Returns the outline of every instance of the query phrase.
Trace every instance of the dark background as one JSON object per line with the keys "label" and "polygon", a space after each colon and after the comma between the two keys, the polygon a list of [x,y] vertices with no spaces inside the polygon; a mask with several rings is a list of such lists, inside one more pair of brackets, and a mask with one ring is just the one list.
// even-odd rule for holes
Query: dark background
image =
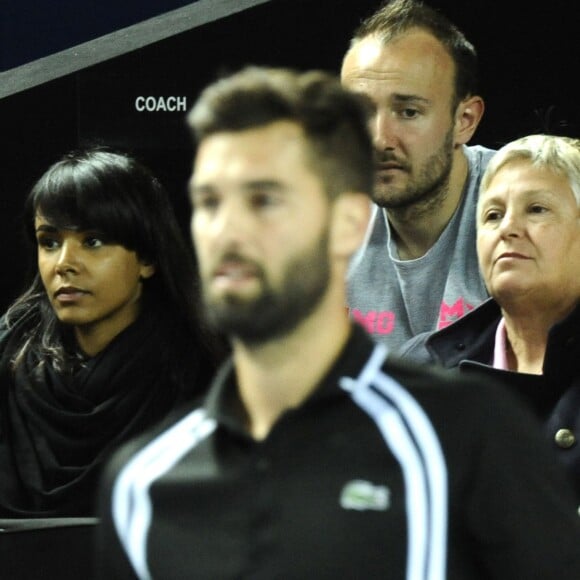
{"label": "dark background", "polygon": [[[1,239],[4,255],[0,286],[0,311],[23,289],[34,255],[25,243],[20,216],[24,196],[41,173],[65,151],[99,141],[130,151],[151,167],[168,188],[185,232],[188,227],[189,209],[185,191],[194,151],[184,124],[184,112],[137,112],[134,100],[139,96],[186,97],[188,110],[199,91],[219,73],[236,69],[248,63],[322,69],[337,73],[353,27],[379,4],[377,0],[274,0],[35,87],[0,99],[0,140],[2,147],[0,182]],[[446,13],[476,46],[480,57],[481,92],[486,102],[486,113],[473,141],[493,148],[527,133],[544,132],[579,137],[580,119],[576,88],[580,62],[578,37],[579,11],[576,1],[556,0],[534,8],[528,3],[511,1],[431,0],[430,4]],[[0,16],[0,73],[187,4],[186,0],[25,0],[10,2]]]}

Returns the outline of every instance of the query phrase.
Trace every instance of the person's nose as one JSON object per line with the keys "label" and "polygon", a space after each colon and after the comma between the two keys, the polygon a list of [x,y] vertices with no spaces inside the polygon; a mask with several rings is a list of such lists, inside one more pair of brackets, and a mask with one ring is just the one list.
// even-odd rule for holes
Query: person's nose
{"label": "person's nose", "polygon": [[221,204],[213,223],[212,232],[214,239],[218,241],[220,245],[228,247],[236,247],[243,243],[252,230],[252,224],[251,213],[244,202],[236,197],[233,199],[225,200]]}
{"label": "person's nose", "polygon": [[72,273],[77,273],[80,267],[80,263],[78,249],[72,241],[66,240],[62,244],[58,251],[55,267],[55,272],[61,276]]}
{"label": "person's nose", "polygon": [[372,118],[370,124],[370,129],[375,149],[380,152],[382,151],[395,149],[396,143],[396,122],[392,115],[388,111],[378,110]]}
{"label": "person's nose", "polygon": [[520,215],[516,212],[510,209],[508,209],[502,218],[499,227],[499,231],[502,238],[518,237],[521,235],[523,228],[523,221]]}

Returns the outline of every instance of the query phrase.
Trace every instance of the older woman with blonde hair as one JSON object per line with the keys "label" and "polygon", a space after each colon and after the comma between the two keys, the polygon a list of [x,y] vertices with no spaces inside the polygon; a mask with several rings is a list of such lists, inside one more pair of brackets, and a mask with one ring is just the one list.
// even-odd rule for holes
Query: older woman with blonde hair
{"label": "older woman with blonde hair", "polygon": [[580,140],[550,135],[532,135],[515,140],[498,150],[483,176],[477,210],[477,246],[480,268],[491,298],[445,329],[416,337],[407,343],[400,354],[413,359],[482,373],[491,379],[502,382],[528,402],[545,424],[546,433],[571,475],[580,499],[580,326]]}

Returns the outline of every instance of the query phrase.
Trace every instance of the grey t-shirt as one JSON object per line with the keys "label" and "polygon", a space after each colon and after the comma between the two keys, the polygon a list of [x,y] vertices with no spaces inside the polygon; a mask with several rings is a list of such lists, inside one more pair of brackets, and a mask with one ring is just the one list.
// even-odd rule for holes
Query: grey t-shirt
{"label": "grey t-shirt", "polygon": [[394,351],[415,335],[445,327],[489,297],[479,270],[476,248],[476,204],[481,177],[489,160],[496,151],[480,146],[463,147],[469,166],[468,178],[462,200],[452,218],[433,247],[421,258],[410,260],[399,260],[385,211],[375,204],[364,244],[352,260],[348,275],[348,305],[351,316],[365,327],[374,339],[384,343]]}

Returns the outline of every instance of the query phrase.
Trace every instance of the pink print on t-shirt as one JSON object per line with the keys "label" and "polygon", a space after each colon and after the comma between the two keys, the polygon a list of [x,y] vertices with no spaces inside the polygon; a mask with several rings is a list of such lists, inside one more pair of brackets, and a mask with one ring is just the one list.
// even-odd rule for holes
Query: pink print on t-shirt
{"label": "pink print on t-shirt", "polygon": [[440,307],[439,318],[437,326],[438,330],[448,326],[460,318],[475,307],[468,303],[461,296],[455,303],[450,306],[443,300]]}
{"label": "pink print on t-shirt", "polygon": [[352,309],[351,314],[354,320],[360,324],[370,333],[384,335],[393,332],[395,325],[395,313],[392,311],[369,311],[364,313],[358,309]]}

